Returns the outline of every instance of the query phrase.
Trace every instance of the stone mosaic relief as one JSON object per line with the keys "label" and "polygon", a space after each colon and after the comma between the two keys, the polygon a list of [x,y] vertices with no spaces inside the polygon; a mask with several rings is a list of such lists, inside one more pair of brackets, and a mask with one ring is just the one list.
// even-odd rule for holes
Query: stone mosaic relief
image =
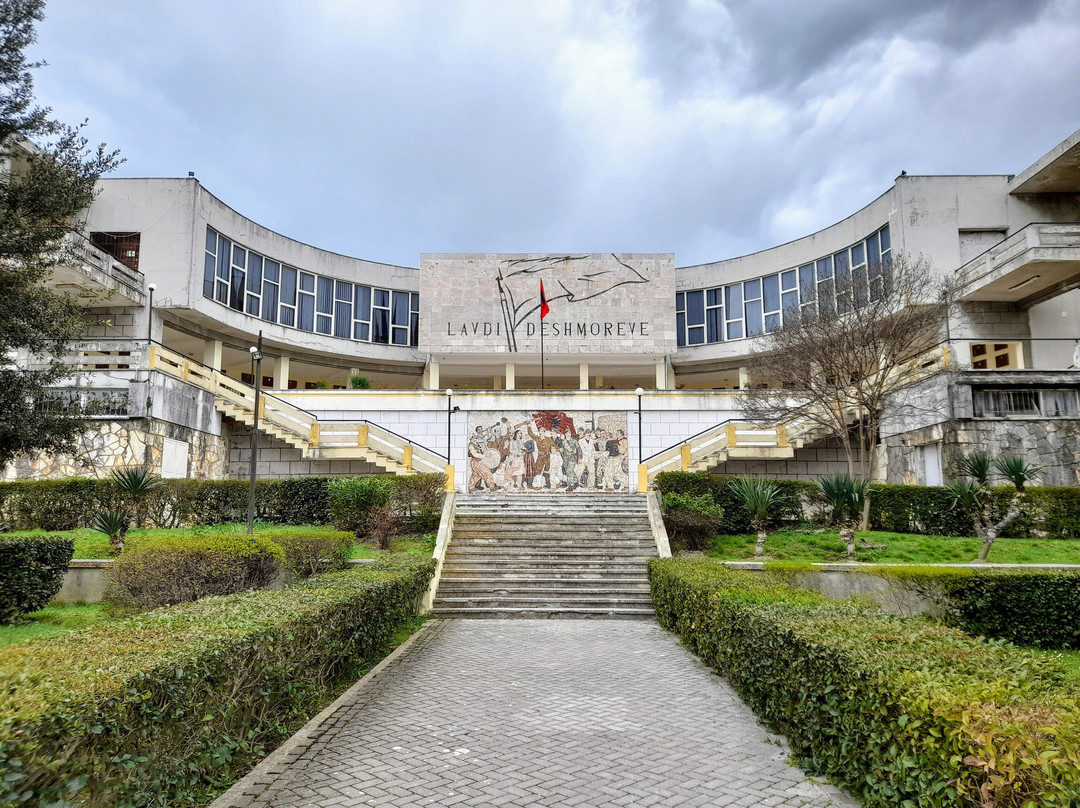
{"label": "stone mosaic relief", "polygon": [[472,493],[495,493],[564,492],[569,493],[624,492],[628,490],[627,417],[625,412],[570,412],[544,410],[530,412],[516,411],[470,412],[468,419],[468,469],[467,492]]}

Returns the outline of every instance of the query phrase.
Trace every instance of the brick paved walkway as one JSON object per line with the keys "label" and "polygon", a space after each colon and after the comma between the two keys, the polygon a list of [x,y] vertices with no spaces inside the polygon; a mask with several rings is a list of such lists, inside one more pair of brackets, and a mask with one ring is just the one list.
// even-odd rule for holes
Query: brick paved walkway
{"label": "brick paved walkway", "polygon": [[786,762],[786,747],[757,724],[751,712],[724,682],[651,621],[583,621],[443,620],[428,624],[419,638],[380,671],[352,691],[214,804],[213,808],[331,806],[691,806],[850,806],[856,804],[829,786],[816,785]]}

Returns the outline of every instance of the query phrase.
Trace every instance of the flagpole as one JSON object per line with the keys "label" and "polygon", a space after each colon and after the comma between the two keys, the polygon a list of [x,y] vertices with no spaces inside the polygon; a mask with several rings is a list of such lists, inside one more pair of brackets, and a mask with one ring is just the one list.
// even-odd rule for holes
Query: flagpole
{"label": "flagpole", "polygon": [[539,326],[540,328],[540,342],[541,364],[541,372],[542,390],[546,389],[545,378],[544,349],[543,315],[541,314]]}

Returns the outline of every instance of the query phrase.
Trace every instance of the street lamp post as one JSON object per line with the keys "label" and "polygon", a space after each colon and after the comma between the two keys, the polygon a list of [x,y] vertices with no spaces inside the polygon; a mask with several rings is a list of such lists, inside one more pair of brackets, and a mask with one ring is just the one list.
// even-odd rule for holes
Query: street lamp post
{"label": "street lamp post", "polygon": [[147,333],[148,339],[148,343],[152,343],[152,330],[154,293],[156,290],[156,284],[150,283],[147,288],[149,294],[148,317],[148,329]]}
{"label": "street lamp post", "polygon": [[639,464],[641,463],[643,458],[642,451],[642,397],[644,393],[643,387],[638,386],[635,391],[637,397],[638,407],[637,405],[638,425],[638,458]]}
{"label": "street lamp post", "polygon": [[260,407],[261,382],[262,332],[260,331],[257,345],[249,348],[254,364],[254,413],[250,444],[249,485],[249,491],[247,515],[247,532],[250,536],[253,532],[253,528],[255,508],[255,489],[258,448],[258,434]]}
{"label": "street lamp post", "polygon": [[451,461],[451,430],[452,408],[452,400],[453,392],[452,388],[448,388],[444,391],[447,397],[447,451],[446,455],[447,459],[447,464],[450,465]]}

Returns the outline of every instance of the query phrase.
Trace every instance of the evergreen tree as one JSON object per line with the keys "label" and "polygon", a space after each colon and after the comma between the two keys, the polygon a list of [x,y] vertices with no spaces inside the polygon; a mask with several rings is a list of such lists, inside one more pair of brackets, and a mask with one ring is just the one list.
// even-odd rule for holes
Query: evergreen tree
{"label": "evergreen tree", "polygon": [[[72,372],[63,362],[69,342],[83,333],[82,310],[72,296],[59,294],[45,286],[53,267],[64,260],[63,237],[78,230],[78,215],[90,204],[98,177],[118,165],[117,154],[104,146],[90,147],[81,126],[71,127],[52,120],[49,109],[34,104],[32,71],[44,64],[28,62],[24,50],[36,40],[35,26],[43,17],[44,0],[0,0],[0,466],[20,453],[38,449],[56,451],[68,448],[85,425],[78,407],[49,396],[47,390]],[[16,366],[15,357],[20,350],[31,356],[31,367]]]}

